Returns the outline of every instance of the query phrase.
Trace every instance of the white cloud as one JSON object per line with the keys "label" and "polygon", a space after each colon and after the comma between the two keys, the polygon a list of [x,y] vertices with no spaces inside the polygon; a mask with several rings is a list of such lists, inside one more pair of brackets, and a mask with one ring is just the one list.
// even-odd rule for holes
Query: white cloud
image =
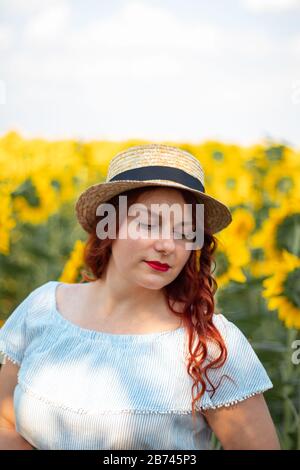
{"label": "white cloud", "polygon": [[[183,22],[165,8],[153,7],[141,2],[132,1],[128,3],[113,16],[107,18],[91,20],[85,25],[75,29],[69,20],[71,15],[69,6],[63,3],[46,9],[31,18],[25,30],[22,50],[11,58],[12,68],[19,71],[20,76],[35,79],[44,79],[48,81],[53,78],[65,82],[69,80],[78,81],[93,78],[115,77],[119,79],[137,78],[185,76],[186,56],[194,54],[198,60],[197,53],[209,57],[217,51],[217,44],[222,42],[219,29],[211,25]],[[45,54],[45,45],[47,45],[47,54]]]}
{"label": "white cloud", "polygon": [[[56,34],[56,28],[64,28],[66,32],[62,46],[78,51],[80,49],[89,53],[89,49],[103,48],[114,49],[122,49],[132,47],[147,52],[151,49],[165,48],[197,50],[211,52],[215,47],[219,30],[215,26],[207,24],[200,24],[196,22],[184,23],[167,9],[141,2],[131,1],[126,4],[111,17],[92,19],[83,27],[74,29],[70,26],[67,30],[71,4],[56,4],[45,9],[34,17],[27,25],[24,38],[32,37],[36,39],[47,37],[55,40]],[[44,46],[37,41],[34,47]]]}
{"label": "white cloud", "polygon": [[281,131],[277,120],[282,119],[282,135],[287,131],[296,107],[289,110],[292,77],[298,78],[300,41],[298,37],[290,38],[271,36],[265,31],[242,27],[239,22],[229,28],[219,24],[204,22],[201,18],[183,19],[174,8],[170,10],[162,6],[153,6],[142,1],[126,2],[108,17],[85,14],[84,21],[72,22],[74,3],[63,0],[58,2],[43,1],[41,8],[32,1],[32,13],[25,16],[25,26],[18,49],[11,43],[7,60],[7,109],[6,128],[20,122],[22,130],[50,137],[69,136],[118,138],[139,137],[158,139],[193,140],[215,135],[223,139],[227,138],[242,142],[254,140],[262,129]]}
{"label": "white cloud", "polygon": [[300,0],[242,0],[242,3],[246,8],[255,12],[265,12],[278,13],[292,10],[300,8]]}
{"label": "white cloud", "polygon": [[9,49],[12,45],[13,37],[13,30],[10,28],[4,25],[0,25],[0,51]]}
{"label": "white cloud", "polygon": [[0,105],[2,105],[6,104],[6,83],[2,80],[0,80]]}
{"label": "white cloud", "polygon": [[66,30],[70,17],[70,6],[65,2],[61,1],[60,3],[56,2],[49,4],[50,5],[34,15],[27,24],[24,33],[24,39],[35,44],[37,40],[40,47],[44,45],[44,41],[49,41],[62,39],[58,36]]}
{"label": "white cloud", "polygon": [[[29,78],[59,79],[63,82],[88,78],[114,77],[118,78],[165,77],[185,77],[190,73],[201,78],[211,70],[215,72],[216,66],[212,62],[226,63],[234,62],[239,58],[255,58],[264,57],[279,51],[282,45],[274,44],[266,34],[254,31],[236,31],[226,30],[211,24],[203,24],[198,21],[184,21],[165,8],[150,6],[142,2],[133,1],[127,4],[114,15],[107,18],[91,20],[80,28],[74,28],[69,20],[71,13],[68,4],[55,5],[32,17],[26,28],[23,50],[12,58],[13,68]],[[48,47],[46,55],[44,52],[46,43]],[[60,47],[51,49],[56,44]]]}
{"label": "white cloud", "polygon": [[295,54],[295,57],[298,57],[299,61],[300,59],[300,34],[297,34],[290,38],[289,45],[290,46],[289,48],[290,52]]}
{"label": "white cloud", "polygon": [[6,0],[1,0],[1,12],[6,14],[23,15],[29,16],[34,13],[38,12],[49,7],[53,7],[54,5],[58,5],[66,0]]}

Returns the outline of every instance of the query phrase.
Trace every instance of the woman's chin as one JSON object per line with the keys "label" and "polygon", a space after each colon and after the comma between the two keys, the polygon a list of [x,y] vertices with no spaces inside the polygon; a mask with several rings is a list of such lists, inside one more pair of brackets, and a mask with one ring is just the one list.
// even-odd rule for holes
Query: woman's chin
{"label": "woman's chin", "polygon": [[150,275],[141,277],[140,277],[138,282],[137,283],[140,287],[148,289],[157,290],[158,290],[162,289],[165,285],[166,284],[161,281],[163,280],[155,279],[153,278],[153,274]]}

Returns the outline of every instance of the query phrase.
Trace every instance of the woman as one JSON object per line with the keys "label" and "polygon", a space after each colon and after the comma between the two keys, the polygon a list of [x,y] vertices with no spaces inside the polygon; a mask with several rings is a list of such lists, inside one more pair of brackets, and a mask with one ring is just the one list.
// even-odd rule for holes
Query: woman
{"label": "woman", "polygon": [[[203,168],[191,153],[159,143],[132,147],[114,157],[110,164],[106,182],[91,186],[81,194],[76,204],[76,212],[79,222],[89,235],[85,252],[85,264],[91,272],[82,272],[82,282],[72,284],[50,281],[32,291],[10,316],[0,331],[0,349],[8,360],[2,367],[0,375],[1,401],[1,448],[44,449],[209,449],[213,430],[225,449],[280,449],[278,437],[262,392],[274,386],[243,332],[223,315],[215,313],[214,296],[217,287],[210,271],[217,242],[213,235],[231,223],[231,214],[225,205],[205,193]],[[159,212],[161,204],[174,211]],[[171,230],[166,237],[164,230],[167,224]],[[198,211],[197,207],[204,207],[204,212]]]}

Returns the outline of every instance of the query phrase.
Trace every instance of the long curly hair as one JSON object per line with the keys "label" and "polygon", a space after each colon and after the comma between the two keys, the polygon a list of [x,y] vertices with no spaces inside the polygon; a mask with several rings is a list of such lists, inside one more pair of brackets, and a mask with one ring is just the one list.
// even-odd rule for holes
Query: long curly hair
{"label": "long curly hair", "polygon": [[[222,366],[227,358],[227,349],[224,341],[220,333],[214,324],[212,318],[215,311],[215,305],[214,296],[217,290],[217,283],[212,274],[216,266],[214,255],[218,245],[217,239],[206,230],[204,219],[204,242],[200,250],[191,250],[191,255],[177,278],[163,288],[170,310],[181,319],[188,335],[188,355],[187,372],[193,380],[192,391],[192,415],[195,419],[196,411],[196,402],[201,399],[207,389],[205,377],[215,393],[216,388],[207,375],[210,368],[216,369]],[[99,239],[96,233],[96,226],[103,216],[98,216],[91,232],[85,245],[83,258],[84,264],[91,272],[82,269],[80,282],[93,281],[101,278],[107,267],[111,254],[112,238]],[[145,190],[154,189],[153,185],[144,187],[132,189],[121,194],[127,196],[127,209]],[[186,203],[192,204],[193,221],[195,221],[196,205],[198,200],[194,194],[187,190],[178,189],[182,194]],[[218,345],[220,352],[215,360],[208,362],[208,340]],[[116,212],[116,231],[118,234],[119,224],[119,194],[106,202],[114,205]],[[176,311],[171,303],[179,302],[184,304],[183,312]],[[201,388],[194,396],[194,392],[199,389],[199,383]],[[200,406],[198,411],[203,413]]]}

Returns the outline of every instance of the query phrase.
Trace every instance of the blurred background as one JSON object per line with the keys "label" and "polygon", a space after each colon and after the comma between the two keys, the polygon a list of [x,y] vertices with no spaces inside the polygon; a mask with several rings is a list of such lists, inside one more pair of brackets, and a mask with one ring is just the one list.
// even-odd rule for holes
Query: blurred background
{"label": "blurred background", "polygon": [[[105,179],[110,159],[118,152],[132,145],[155,142],[176,145],[193,153],[205,168],[205,190],[229,206],[233,215],[233,224],[215,236],[220,242],[216,258],[217,268],[214,274],[219,287],[216,295],[217,309],[244,331],[267,371],[275,387],[265,394],[283,449],[300,449],[300,364],[296,351],[300,322],[300,0],[190,0],[142,1],[118,0],[108,2],[92,0],[0,0],[0,316],[2,324],[20,302],[36,287],[50,280],[78,282],[83,265],[82,256],[86,234],[76,221],[74,204],[80,192],[90,185]],[[214,435],[213,446],[222,448]]]}

